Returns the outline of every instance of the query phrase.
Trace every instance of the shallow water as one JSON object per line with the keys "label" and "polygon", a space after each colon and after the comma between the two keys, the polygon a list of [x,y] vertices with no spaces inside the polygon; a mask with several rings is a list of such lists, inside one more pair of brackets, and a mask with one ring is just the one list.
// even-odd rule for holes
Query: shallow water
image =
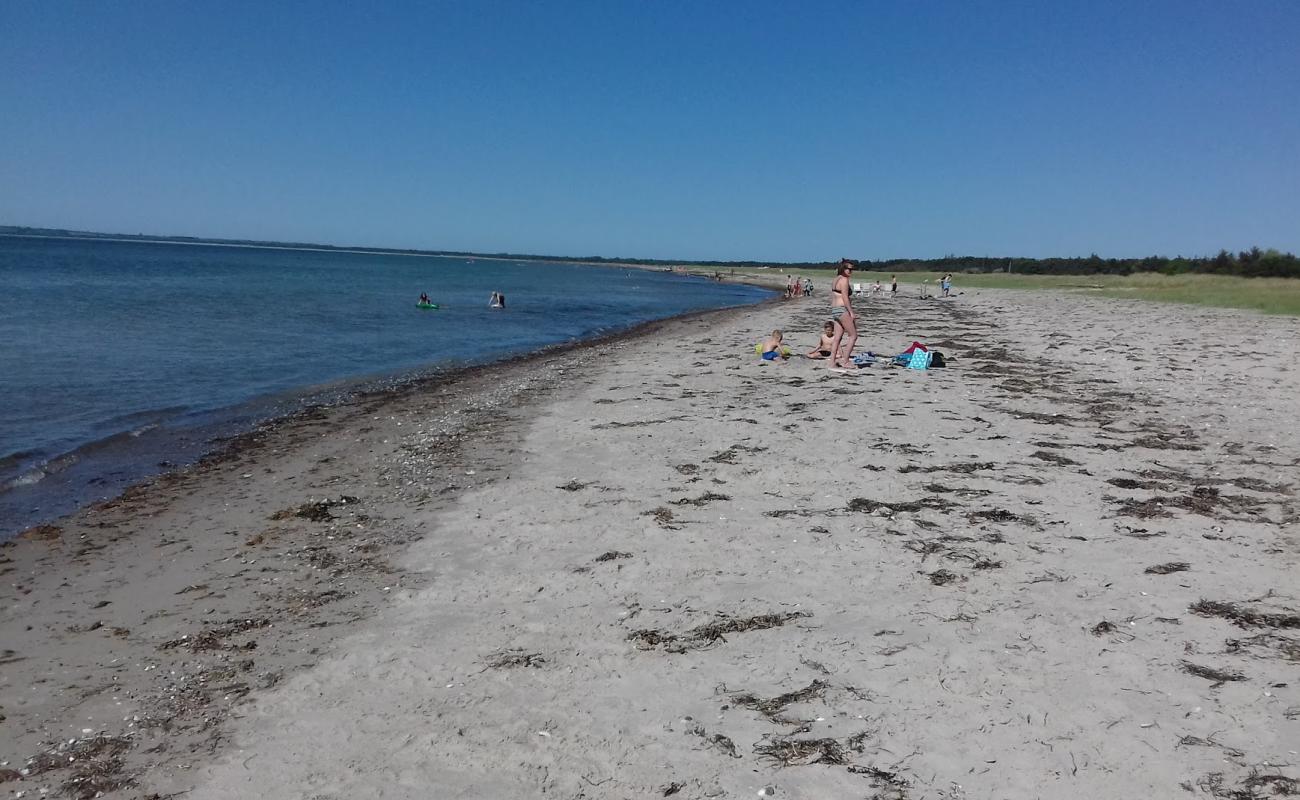
{"label": "shallow water", "polygon": [[[644,321],[692,311],[755,302],[769,295],[766,290],[650,271],[565,264],[193,245],[0,237],[0,536],[118,491],[126,484],[209,451],[213,438],[236,433],[263,419],[293,410],[331,385],[489,361],[623,329]],[[507,309],[487,308],[493,290],[506,293]],[[441,308],[423,311],[414,306],[422,290]]]}

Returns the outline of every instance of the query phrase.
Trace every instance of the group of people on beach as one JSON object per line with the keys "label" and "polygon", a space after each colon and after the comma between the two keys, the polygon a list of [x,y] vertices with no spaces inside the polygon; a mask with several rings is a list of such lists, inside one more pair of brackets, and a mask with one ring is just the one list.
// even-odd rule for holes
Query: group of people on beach
{"label": "group of people on beach", "polygon": [[[858,339],[857,316],[850,299],[854,291],[852,276],[857,265],[853,260],[845,258],[840,261],[831,287],[830,318],[824,325],[818,343],[805,355],[810,358],[826,360],[830,369],[842,372],[859,368],[853,361],[853,351]],[[783,331],[775,329],[759,348],[761,357],[768,361],[788,357],[788,351],[783,344]],[[786,298],[794,296],[793,292],[800,279],[793,277],[786,287]],[[891,277],[889,292],[891,297],[897,297],[898,283],[896,275]],[[870,289],[871,295],[880,295],[884,290],[878,279]],[[943,287],[946,296],[950,288],[951,274],[944,277]]]}
{"label": "group of people on beach", "polygon": [[813,288],[812,283],[810,279],[787,275],[787,281],[784,293],[784,299],[790,299],[801,296],[811,296]]}

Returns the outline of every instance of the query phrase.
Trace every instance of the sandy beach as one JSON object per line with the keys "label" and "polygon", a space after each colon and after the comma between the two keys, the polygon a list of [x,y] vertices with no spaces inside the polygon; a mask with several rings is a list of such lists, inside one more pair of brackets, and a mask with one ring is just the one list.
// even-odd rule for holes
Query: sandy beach
{"label": "sandy beach", "polygon": [[1032,292],[978,291],[951,300],[869,299],[860,303],[861,349],[894,354],[916,339],[946,353],[949,368],[918,372],[878,364],[846,376],[811,360],[761,363],[752,344],[778,326],[798,353],[810,349],[826,312],[824,296],[658,323],[626,338],[467,372],[454,379],[305,414],[242,438],[228,453],[0,546],[0,796],[247,798],[1129,798],[1265,798],[1300,793],[1300,534],[1299,321],[1229,311]]}

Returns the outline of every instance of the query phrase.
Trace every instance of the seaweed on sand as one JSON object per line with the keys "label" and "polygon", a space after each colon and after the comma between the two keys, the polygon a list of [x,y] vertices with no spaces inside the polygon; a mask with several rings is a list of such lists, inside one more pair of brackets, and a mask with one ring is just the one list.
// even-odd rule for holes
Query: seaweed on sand
{"label": "seaweed on sand", "polygon": [[891,512],[916,512],[924,509],[945,510],[951,507],[951,503],[938,497],[925,497],[916,501],[883,502],[864,498],[853,498],[848,505],[848,511],[854,512],[871,513],[881,509]]}
{"label": "seaweed on sand", "polygon": [[1237,672],[1231,672],[1201,665],[1184,660],[1181,664],[1181,669],[1185,672],[1215,682],[1215,686],[1220,685],[1225,682],[1247,680],[1246,676]]}
{"label": "seaweed on sand", "polygon": [[1221,507],[1231,512],[1257,513],[1260,505],[1250,497],[1222,494],[1214,487],[1197,486],[1189,494],[1177,496],[1158,496],[1142,501],[1127,499],[1120,501],[1117,513],[1141,518],[1164,517],[1170,516],[1169,508],[1177,508],[1201,515],[1213,517],[1217,516],[1215,512]]}
{"label": "seaweed on sand", "polygon": [[733,741],[728,737],[722,734],[711,734],[701,726],[696,726],[688,731],[689,734],[701,737],[710,747],[732,758],[741,758]]}
{"label": "seaweed on sand", "polygon": [[726,634],[780,627],[793,620],[810,617],[810,612],[792,612],[765,614],[740,618],[723,615],[712,621],[696,627],[687,632],[687,638],[700,644],[697,646],[707,646],[724,639]]}
{"label": "seaweed on sand", "polygon": [[336,519],[330,510],[334,507],[358,502],[358,498],[352,496],[344,495],[335,500],[310,501],[294,508],[280,510],[271,515],[271,520],[282,520],[296,517],[316,522],[324,522]]}
{"label": "seaweed on sand", "polygon": [[736,464],[738,456],[743,452],[754,454],[765,451],[768,448],[759,446],[753,447],[735,444],[705,460],[716,463],[731,464]]}
{"label": "seaweed on sand", "polygon": [[677,500],[670,501],[671,504],[680,506],[691,505],[698,507],[704,506],[711,502],[718,501],[726,501],[731,499],[730,496],[709,491],[695,498],[681,498]]}
{"label": "seaweed on sand", "polygon": [[1177,572],[1188,571],[1191,565],[1186,562],[1170,562],[1147,567],[1144,571],[1145,574],[1169,574]]}
{"label": "seaweed on sand", "polygon": [[576,492],[584,489],[594,484],[587,482],[580,482],[575,479],[565,484],[555,487],[559,489],[570,492]]}
{"label": "seaweed on sand", "polygon": [[1137,438],[1132,441],[1130,446],[1151,449],[1187,451],[1199,451],[1203,449],[1201,445],[1181,440],[1170,434],[1153,434]]}
{"label": "seaweed on sand", "polygon": [[1031,516],[1015,514],[1007,510],[999,508],[992,508],[967,513],[967,519],[973,524],[983,521],[987,521],[1000,523],[1005,522],[1017,522],[1035,528],[1039,522]]}
{"label": "seaweed on sand", "polygon": [[932,584],[938,586],[943,586],[958,580],[960,576],[946,569],[941,569],[931,573],[921,573],[926,574]]}
{"label": "seaweed on sand", "polygon": [[652,516],[658,525],[668,530],[679,530],[681,526],[677,523],[673,510],[662,506],[650,511],[643,512],[642,516]]}
{"label": "seaweed on sand", "polygon": [[859,766],[855,765],[847,767],[850,773],[866,776],[870,779],[873,788],[883,789],[883,791],[874,796],[873,800],[905,800],[908,795],[907,790],[910,786],[910,782],[897,773],[872,766]]}
{"label": "seaweed on sand", "polygon": [[[205,629],[193,636],[185,635],[180,638],[166,641],[158,645],[158,649],[164,650],[182,647],[194,652],[229,649],[223,640],[248,631],[270,626],[272,621],[268,618],[231,619],[222,624]],[[248,643],[237,649],[252,649],[256,643]]]}
{"label": "seaweed on sand", "polygon": [[1061,455],[1042,450],[1031,453],[1031,457],[1052,463],[1062,466],[1075,466],[1081,463]]}
{"label": "seaweed on sand", "polygon": [[627,552],[617,551],[615,550],[604,553],[594,559],[597,562],[605,562],[622,559],[632,558],[632,554]]}
{"label": "seaweed on sand", "polygon": [[774,719],[778,717],[789,705],[815,699],[821,698],[829,684],[820,680],[813,680],[807,687],[766,699],[749,692],[740,692],[730,695],[731,701],[734,705],[755,710],[767,717]]}
{"label": "seaweed on sand", "polygon": [[810,617],[810,613],[801,611],[759,615],[740,618],[721,614],[717,619],[695,627],[680,635],[656,629],[644,629],[631,632],[628,637],[640,649],[653,649],[662,645],[667,652],[683,653],[693,649],[703,649],[724,640],[727,634],[778,627],[796,619]]}
{"label": "seaweed on sand", "polygon": [[991,470],[998,466],[993,462],[959,462],[953,464],[923,467],[912,464],[897,468],[900,473],[921,472],[931,473],[943,471],[961,474],[968,474],[978,471]]}
{"label": "seaweed on sand", "polygon": [[850,756],[849,752],[839,740],[833,738],[799,739],[791,737],[777,737],[754,746],[754,752],[761,757],[776,763],[781,767],[814,764],[844,765],[848,763]]}
{"label": "seaweed on sand", "polygon": [[1224,618],[1243,628],[1254,627],[1266,627],[1284,629],[1300,628],[1300,614],[1290,613],[1260,612],[1234,603],[1201,599],[1188,608],[1191,612],[1201,616]]}
{"label": "seaweed on sand", "polygon": [[502,669],[522,667],[539,668],[546,663],[545,657],[540,653],[528,653],[520,649],[511,649],[492,654],[486,663],[488,668]]}
{"label": "seaweed on sand", "polygon": [[[1235,788],[1226,786],[1223,773],[1211,773],[1201,778],[1197,784],[1212,797],[1222,800],[1266,800],[1270,798],[1300,795],[1300,781],[1276,771],[1264,773],[1256,766],[1247,777]],[[1270,766],[1269,770],[1277,770]]]}
{"label": "seaweed on sand", "polygon": [[126,773],[121,755],[132,748],[133,743],[129,737],[98,734],[87,738],[69,740],[47,750],[28,760],[25,766],[25,774],[30,777],[57,770],[69,769],[72,774],[60,785],[64,794],[77,800],[87,800],[134,784],[134,778]]}
{"label": "seaweed on sand", "polygon": [[1118,488],[1132,490],[1138,489],[1152,491],[1172,491],[1174,486],[1165,482],[1150,480],[1137,480],[1129,478],[1112,478],[1105,481],[1109,484]]}
{"label": "seaweed on sand", "polygon": [[1285,659],[1300,662],[1300,639],[1293,638],[1270,632],[1265,632],[1243,639],[1230,639],[1225,642],[1225,646],[1228,652],[1235,653],[1242,652],[1243,648],[1258,647],[1275,650]]}

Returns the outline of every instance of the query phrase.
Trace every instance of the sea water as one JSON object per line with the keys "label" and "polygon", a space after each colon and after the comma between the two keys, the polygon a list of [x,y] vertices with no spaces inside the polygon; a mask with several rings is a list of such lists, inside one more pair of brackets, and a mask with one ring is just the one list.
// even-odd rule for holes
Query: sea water
{"label": "sea water", "polygon": [[[0,237],[0,538],[118,492],[132,482],[202,456],[220,439],[339,391],[462,365],[483,363],[624,329],[642,322],[692,311],[756,302],[770,294],[761,289],[656,271],[557,263],[162,243]],[[507,295],[504,311],[487,307],[494,290]],[[416,308],[421,291],[441,307],[437,311]]]}

